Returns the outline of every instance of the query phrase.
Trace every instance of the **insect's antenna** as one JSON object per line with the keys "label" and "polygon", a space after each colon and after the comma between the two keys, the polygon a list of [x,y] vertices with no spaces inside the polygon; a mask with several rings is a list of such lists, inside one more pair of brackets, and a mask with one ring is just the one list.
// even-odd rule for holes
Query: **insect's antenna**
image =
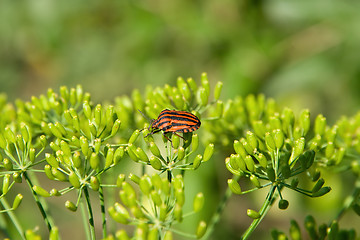
{"label": "insect's antenna", "polygon": [[[151,126],[152,120],[153,119],[151,119],[145,115],[145,114],[138,109],[138,110],[144,118],[148,120],[150,124],[149,128]],[[146,129],[147,128],[144,128],[140,130],[140,132]]]}

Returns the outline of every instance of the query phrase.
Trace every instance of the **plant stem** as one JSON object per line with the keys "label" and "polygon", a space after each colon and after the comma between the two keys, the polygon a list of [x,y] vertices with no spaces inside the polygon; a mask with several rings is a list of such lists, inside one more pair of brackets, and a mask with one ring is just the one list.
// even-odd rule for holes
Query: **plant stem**
{"label": "plant stem", "polygon": [[254,219],[252,223],[242,236],[241,239],[244,240],[248,239],[252,233],[260,223],[270,209],[271,205],[274,201],[275,199],[274,194],[276,187],[274,186],[272,186],[262,207],[259,212],[260,214],[260,218],[256,219]]}
{"label": "plant stem", "polygon": [[[25,235],[21,225],[20,224],[16,216],[13,212],[14,211],[7,211],[7,213],[12,222],[17,230],[22,239],[25,240]],[[9,209],[11,208],[8,203],[4,196],[0,200],[1,204],[3,205],[5,209]]]}
{"label": "plant stem", "polygon": [[337,215],[336,220],[339,221],[340,221],[340,219],[343,215],[354,203],[355,202],[359,199],[360,193],[360,179],[357,179],[355,183],[355,187],[351,196],[350,194],[345,200],[343,207]]}
{"label": "plant stem", "polygon": [[88,190],[87,186],[86,188],[85,186],[83,190],[84,192],[85,197],[88,213],[89,224],[90,230],[90,235],[92,240],[95,240],[95,233],[94,220],[92,211],[91,206],[90,198]]}
{"label": "plant stem", "polygon": [[[203,235],[203,239],[207,239],[212,233],[214,230],[215,225],[217,224],[220,219],[220,217],[225,207],[227,202],[231,196],[232,194],[232,192],[228,186],[226,190],[226,191],[217,208],[209,223],[207,230],[204,236]],[[237,181],[240,179],[240,176],[234,176],[234,180]]]}
{"label": "plant stem", "polygon": [[103,189],[100,185],[99,190],[100,205],[102,217],[103,239],[104,237],[104,240],[107,236],[106,219],[105,207],[104,198]]}
{"label": "plant stem", "polygon": [[82,202],[80,202],[80,204],[82,219],[83,223],[85,232],[86,234],[86,239],[90,239],[90,232],[88,227],[86,226],[88,226],[87,215],[85,211],[84,203]]}
{"label": "plant stem", "polygon": [[37,194],[33,189],[33,184],[30,179],[26,171],[25,173],[24,171],[23,175],[30,188],[36,203],[45,222],[49,231],[53,228],[52,227],[54,224],[52,220],[48,215],[38,195]]}

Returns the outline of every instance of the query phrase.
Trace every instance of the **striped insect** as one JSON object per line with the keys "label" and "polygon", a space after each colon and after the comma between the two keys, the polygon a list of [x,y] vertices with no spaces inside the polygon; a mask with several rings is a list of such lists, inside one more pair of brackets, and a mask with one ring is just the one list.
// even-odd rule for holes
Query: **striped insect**
{"label": "striped insect", "polygon": [[191,113],[184,111],[171,110],[165,109],[159,115],[157,119],[151,121],[149,128],[152,131],[147,135],[158,133],[156,132],[162,131],[165,138],[171,142],[171,141],[165,134],[170,132],[182,138],[184,138],[176,133],[185,133],[192,132],[198,129],[201,124],[200,120],[196,116]]}

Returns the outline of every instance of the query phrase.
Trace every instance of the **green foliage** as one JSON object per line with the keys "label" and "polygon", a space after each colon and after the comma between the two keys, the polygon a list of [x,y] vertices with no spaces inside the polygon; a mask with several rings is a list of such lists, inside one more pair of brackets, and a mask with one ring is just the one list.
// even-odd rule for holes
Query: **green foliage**
{"label": "green foliage", "polygon": [[[95,239],[99,234],[95,230],[101,221],[103,239],[131,239],[171,239],[179,237],[208,239],[216,228],[219,219],[232,193],[245,197],[260,189],[267,189],[268,193],[259,210],[248,209],[247,214],[253,223],[240,235],[246,240],[253,233],[276,201],[280,210],[287,210],[293,204],[287,196],[290,191],[308,198],[320,198],[331,190],[324,175],[351,171],[357,179],[350,188],[354,191],[346,199],[338,215],[330,221],[332,225],[316,228],[314,218],[306,217],[305,226],[310,235],[322,236],[324,228],[329,230],[324,233],[336,237],[346,233],[350,240],[356,231],[350,233],[338,230],[341,217],[349,211],[359,214],[359,183],[360,170],[359,155],[360,147],[358,129],[360,125],[360,113],[350,118],[343,117],[335,125],[328,125],[325,117],[319,114],[312,123],[308,109],[295,113],[289,108],[280,108],[273,99],[267,99],[264,95],[239,97],[225,101],[219,100],[222,83],[216,84],[212,90],[206,74],[202,74],[200,84],[191,79],[178,78],[176,86],[148,87],[144,95],[135,89],[132,94],[115,99],[114,105],[93,103],[89,93],[84,93],[81,86],[74,88],[61,87],[58,94],[50,88],[46,94],[31,98],[28,102],[17,100],[14,106],[1,94],[0,117],[0,151],[2,186],[0,201],[4,209],[0,212],[8,215],[18,234],[12,232],[8,235],[29,239],[37,239],[41,236],[32,230],[25,230],[14,211],[18,208],[24,198],[22,194],[17,194],[11,207],[7,202],[11,192],[17,193],[22,185],[27,184],[52,239],[57,239],[61,233],[54,221],[56,213],[49,211],[48,199],[61,195],[65,206],[71,213],[79,210],[87,223],[85,233],[88,239]],[[228,187],[215,212],[205,208],[207,196],[203,191],[188,195],[187,189],[193,187],[186,179],[190,172],[197,171],[210,161],[219,160],[226,154],[225,167],[234,176],[227,180]],[[150,134],[148,118],[155,119],[162,110],[167,108],[193,112],[202,122],[202,128],[196,133],[185,133],[180,137],[174,134],[163,137],[159,134]],[[291,221],[290,235],[294,239],[300,239],[300,227],[295,221]],[[91,195],[97,196],[101,206],[101,219],[94,218],[94,202]],[[183,230],[179,227],[192,218],[198,221],[197,228]],[[131,171],[128,175],[119,167],[123,161],[131,165]],[[286,235],[275,229],[271,234],[274,239],[285,239]],[[133,235],[123,229],[123,225],[130,225]],[[203,220],[203,212],[208,212],[211,218]],[[37,180],[40,176],[47,178],[46,182]],[[185,204],[190,201],[192,206],[190,210]],[[114,179],[114,171],[118,177]]]}

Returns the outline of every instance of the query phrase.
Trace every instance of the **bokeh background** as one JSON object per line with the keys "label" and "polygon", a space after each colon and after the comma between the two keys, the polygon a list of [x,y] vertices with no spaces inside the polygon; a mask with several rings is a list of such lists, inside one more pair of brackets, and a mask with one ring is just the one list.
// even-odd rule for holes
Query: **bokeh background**
{"label": "bokeh background", "polygon": [[[159,86],[175,83],[178,76],[200,79],[201,72],[207,72],[211,84],[224,81],[222,98],[226,100],[237,95],[245,96],[250,93],[263,93],[268,97],[272,97],[282,105],[296,110],[308,107],[314,116],[322,112],[331,124],[342,115],[351,115],[359,110],[360,100],[360,1],[350,0],[287,1],[283,0],[262,1],[212,0],[169,0],[75,1],[17,1],[5,0],[0,2],[0,92],[6,93],[10,102],[18,98],[25,99],[45,93],[48,88],[56,89],[63,85],[71,87],[81,83],[85,90],[91,93],[94,102],[112,101],[117,96],[129,94],[135,87],[143,91],[148,84]],[[234,226],[223,224],[223,231],[233,231],[235,237],[239,219],[229,213],[229,220]],[[230,209],[239,200],[236,196],[230,204]]]}

